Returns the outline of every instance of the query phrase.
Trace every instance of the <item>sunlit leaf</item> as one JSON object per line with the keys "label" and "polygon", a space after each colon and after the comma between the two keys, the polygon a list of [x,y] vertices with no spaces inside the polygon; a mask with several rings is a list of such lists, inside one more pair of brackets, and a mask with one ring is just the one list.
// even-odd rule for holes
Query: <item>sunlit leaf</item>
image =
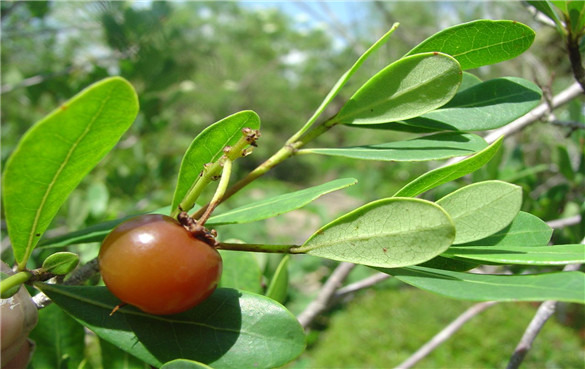
{"label": "sunlit leaf", "polygon": [[299,153],[310,153],[323,155],[334,156],[365,160],[396,161],[422,161],[446,159],[452,157],[469,155],[481,150],[487,146],[486,142],[480,137],[472,134],[452,133],[442,133],[413,139],[406,141],[399,141],[387,143],[348,147],[336,148],[313,148],[300,150]]}
{"label": "sunlit leaf", "polygon": [[324,112],[326,108],[337,95],[349,80],[367,59],[379,48],[386,43],[392,34],[398,27],[398,23],[395,23],[387,33],[386,33],[364,52],[352,66],[352,67],[343,74],[328,93],[323,101],[309,120],[301,129],[298,134],[300,135],[306,132],[316,121],[319,116]]}
{"label": "sunlit leaf", "polygon": [[130,306],[123,307],[110,316],[111,311],[120,302],[104,287],[67,286],[48,284],[35,285],[46,294],[59,306],[101,337],[153,366],[160,367],[163,363],[179,358],[199,361],[217,369],[250,367],[261,368],[272,368],[281,366],[294,359],[304,350],[305,342],[303,329],[293,315],[281,305],[272,300],[262,296],[232,289],[219,289],[209,298],[191,310],[177,315],[158,316],[146,314]]}
{"label": "sunlit leaf", "polygon": [[[40,248],[61,248],[69,245],[96,242],[101,242],[111,231],[111,230],[124,221],[141,214],[147,214],[145,213],[140,213],[101,223],[95,224],[86,228],[58,236],[41,240],[38,246]],[[170,207],[166,206],[147,213],[168,215]]]}
{"label": "sunlit leaf", "polygon": [[581,244],[570,244],[566,245],[544,246],[458,246],[451,246],[444,254],[445,255],[459,258],[479,261],[487,263],[509,264],[530,265],[561,265],[581,263],[585,263],[585,245]]}
{"label": "sunlit leaf", "polygon": [[499,139],[478,153],[457,163],[435,169],[424,174],[409,183],[394,194],[394,197],[413,197],[445,183],[449,182],[462,177],[477,170],[487,163],[495,154],[501,146],[504,137],[500,137]]}
{"label": "sunlit leaf", "polygon": [[509,225],[519,212],[522,201],[522,189],[518,186],[500,181],[485,181],[466,186],[449,194],[437,201],[437,204],[444,208],[454,221],[457,234],[453,243],[456,244],[474,241],[488,236],[500,230]]}
{"label": "sunlit leaf", "polygon": [[419,288],[452,298],[476,301],[542,301],[551,300],[571,302],[585,304],[585,274],[581,272],[559,272],[523,275],[499,275],[464,273],[415,266],[406,268],[390,269],[378,269],[381,271],[392,275],[401,281]]}
{"label": "sunlit leaf", "polygon": [[258,201],[249,203],[243,206],[211,217],[206,224],[211,225],[215,225],[239,223],[247,223],[272,217],[303,207],[321,196],[334,191],[345,188],[357,183],[357,180],[352,178],[344,178],[331,181],[320,185]]}
{"label": "sunlit leaf", "polygon": [[539,104],[543,93],[536,84],[523,79],[512,77],[505,77],[486,81],[469,88],[455,95],[451,101],[439,109],[403,122],[403,123],[425,129],[440,130],[480,131],[498,128],[505,125],[526,114]]}
{"label": "sunlit leaf", "polygon": [[266,296],[279,302],[283,304],[286,299],[288,291],[289,280],[288,267],[290,255],[285,255],[281,260],[276,270],[271,279],[266,292]]}
{"label": "sunlit leaf", "polygon": [[334,119],[339,123],[359,125],[392,122],[412,118],[424,114],[445,104],[454,96],[461,82],[462,73],[457,61],[447,55],[438,53],[426,53],[406,57],[395,62],[376,74],[359,89],[341,109]]}
{"label": "sunlit leaf", "polygon": [[531,214],[520,211],[514,219],[508,226],[497,232],[485,238],[460,245],[459,246],[541,246],[547,245],[552,235],[553,231],[546,223],[539,218]]}
{"label": "sunlit leaf", "polygon": [[111,150],[135,119],[138,109],[137,97],[133,88],[125,79],[113,77],[101,81],[89,87],[62,105],[45,118],[35,124],[23,137],[7,162],[3,177],[3,203],[8,230],[16,259],[22,269],[31,253],[59,209],[72,191],[92,168]]}
{"label": "sunlit leaf", "polygon": [[223,149],[236,143],[242,136],[242,128],[259,129],[260,125],[260,119],[256,113],[252,111],[241,111],[225,118],[211,125],[204,130],[194,139],[184,155],[181,164],[172,203],[171,209],[176,209],[179,204],[187,194],[193,183],[197,180],[203,169],[205,164],[218,160],[223,154]]}
{"label": "sunlit leaf", "polygon": [[451,55],[460,63],[463,70],[475,68],[500,62],[514,58],[528,49],[535,38],[535,32],[529,27],[516,21],[502,20],[477,20],[471,22],[460,24],[443,30],[433,35],[408,52],[407,55],[435,51]]}
{"label": "sunlit leaf", "polygon": [[369,203],[337,219],[318,230],[302,246],[292,250],[292,252],[299,252],[331,259],[373,266],[390,267],[413,265],[426,261],[440,254],[450,246],[455,236],[455,231],[452,221],[443,209],[433,203],[421,199],[399,198],[389,198]]}
{"label": "sunlit leaf", "polygon": [[78,265],[79,261],[79,257],[77,254],[69,252],[59,252],[52,254],[45,259],[42,265],[42,267],[44,270],[56,275],[64,275],[69,273]]}
{"label": "sunlit leaf", "polygon": [[473,74],[468,72],[463,72],[461,85],[460,86],[457,93],[460,93],[465,90],[469,88],[477,85],[482,83],[482,81],[480,78]]}

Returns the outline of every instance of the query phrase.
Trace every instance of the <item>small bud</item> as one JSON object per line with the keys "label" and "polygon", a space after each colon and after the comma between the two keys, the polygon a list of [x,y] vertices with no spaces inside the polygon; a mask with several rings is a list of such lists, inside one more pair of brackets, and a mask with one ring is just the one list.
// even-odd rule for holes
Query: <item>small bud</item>
{"label": "small bud", "polygon": [[47,257],[43,263],[42,268],[46,271],[56,275],[64,275],[70,273],[76,267],[79,262],[79,258],[76,254],[69,252],[57,252]]}

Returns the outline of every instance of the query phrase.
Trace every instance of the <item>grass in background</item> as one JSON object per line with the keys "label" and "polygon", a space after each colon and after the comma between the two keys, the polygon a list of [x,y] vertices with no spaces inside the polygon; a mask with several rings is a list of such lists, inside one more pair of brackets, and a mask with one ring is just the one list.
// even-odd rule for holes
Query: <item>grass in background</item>
{"label": "grass in background", "polygon": [[[338,311],[332,315],[327,329],[302,357],[289,368],[392,368],[407,358],[473,303],[449,299],[412,288],[368,291],[352,302],[346,309]],[[446,342],[418,364],[415,368],[505,368],[511,354],[536,310],[537,305],[526,303],[501,303],[490,308],[474,318]],[[574,331],[552,319],[544,327],[523,364],[523,368],[583,368],[585,355],[583,344]]]}

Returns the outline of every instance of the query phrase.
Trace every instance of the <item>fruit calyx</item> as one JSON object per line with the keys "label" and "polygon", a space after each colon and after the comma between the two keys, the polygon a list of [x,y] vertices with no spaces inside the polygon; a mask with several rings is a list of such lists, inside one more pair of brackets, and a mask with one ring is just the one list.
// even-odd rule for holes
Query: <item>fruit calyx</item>
{"label": "fruit calyx", "polygon": [[210,230],[205,227],[201,225],[185,211],[181,211],[177,217],[178,222],[194,237],[206,243],[210,246],[216,248],[219,244],[216,239],[218,233],[213,229]]}

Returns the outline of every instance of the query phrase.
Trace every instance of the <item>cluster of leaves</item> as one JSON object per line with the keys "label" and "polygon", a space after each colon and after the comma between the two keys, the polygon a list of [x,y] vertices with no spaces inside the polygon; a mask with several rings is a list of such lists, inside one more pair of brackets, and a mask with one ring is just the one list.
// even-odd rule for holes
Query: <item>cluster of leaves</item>
{"label": "cluster of leaves", "polygon": [[[501,181],[485,181],[466,186],[433,202],[413,197],[479,169],[495,155],[503,140],[488,145],[480,136],[468,132],[498,128],[527,113],[538,104],[542,93],[536,85],[518,78],[501,78],[483,81],[463,71],[507,60],[524,52],[534,40],[534,31],[518,22],[480,20],[446,29],[424,41],[399,60],[384,68],[360,87],[332,118],[316,124],[322,113],[366,59],[390,38],[396,26],[369,48],[338,81],[315,113],[281,150],[233,186],[229,196],[291,156],[305,154],[337,156],[363,160],[420,161],[472,155],[459,163],[433,170],[408,183],[392,197],[368,203],[326,224],[300,245],[271,245],[221,242],[219,248],[312,255],[370,266],[389,274],[406,283],[450,297],[480,301],[555,300],[585,303],[583,272],[541,273],[526,275],[481,275],[464,272],[481,264],[556,265],[584,262],[582,244],[547,246],[552,230],[537,217],[520,211],[523,196],[520,187]],[[192,310],[175,316],[155,317],[128,306],[109,316],[117,301],[104,287],[89,286],[75,287],[38,283],[34,285],[79,322],[93,330],[100,337],[152,365],[159,366],[180,357],[219,367],[277,367],[297,357],[304,348],[304,333],[293,315],[279,303],[286,294],[288,258],[284,258],[272,276],[264,297],[257,273],[250,277],[252,292],[240,289],[241,281],[227,273],[215,295]],[[109,152],[138,115],[138,98],[131,84],[117,76],[94,84],[41,120],[24,136],[5,167],[3,195],[6,220],[19,270],[25,270],[35,246],[58,248],[77,243],[100,240],[122,219],[88,228],[53,239],[41,239],[61,205],[89,171]],[[238,141],[241,128],[260,128],[260,117],[252,111],[241,111],[211,125],[195,138],[184,157],[171,207],[156,212],[172,213],[194,188],[206,163],[217,161],[227,147]],[[240,224],[265,219],[302,207],[322,195],[356,183],[351,177],[256,202],[210,217],[208,225]],[[406,141],[337,148],[302,148],[308,143],[339,124],[355,129],[374,128],[418,133],[419,137]],[[239,255],[224,252],[226,264]],[[258,263],[252,258],[239,265]]]}

